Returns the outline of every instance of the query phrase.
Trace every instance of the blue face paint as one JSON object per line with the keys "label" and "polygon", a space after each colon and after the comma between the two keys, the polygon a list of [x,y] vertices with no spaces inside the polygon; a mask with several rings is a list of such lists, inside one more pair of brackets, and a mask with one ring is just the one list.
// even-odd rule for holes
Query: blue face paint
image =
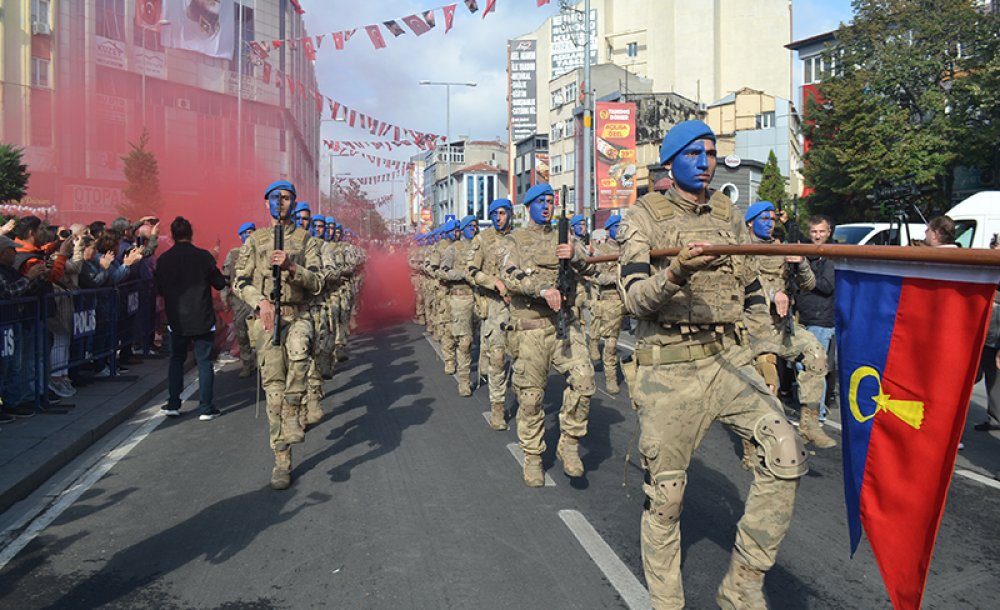
{"label": "blue face paint", "polygon": [[613,240],[617,240],[617,237],[619,225],[617,223],[608,228],[608,233],[609,237]]}
{"label": "blue face paint", "polygon": [[[553,202],[551,196],[541,196],[529,204],[529,216],[531,220],[537,224],[542,225],[549,224],[551,217]],[[546,218],[546,209],[548,213]]]}
{"label": "blue face paint", "polygon": [[585,235],[586,231],[586,223],[581,222],[573,225],[573,230],[576,237],[581,238]]}
{"label": "blue face paint", "polygon": [[757,238],[768,240],[766,239],[771,239],[774,226],[774,221],[771,216],[773,212],[765,211],[756,217],[752,222],[752,231]]}
{"label": "blue face paint", "polygon": [[502,226],[499,220],[499,210],[495,210],[490,216],[494,229],[498,231],[502,231],[506,229],[506,226],[509,222],[510,215],[508,210],[506,208],[502,208],[506,214],[504,224]]}
{"label": "blue face paint", "polygon": [[468,224],[462,232],[465,238],[469,240],[473,239],[478,232],[478,224],[474,222],[469,224]]}
{"label": "blue face paint", "polygon": [[244,233],[240,233],[241,242],[244,243],[249,236],[253,232],[248,230],[243,232]]}
{"label": "blue face paint", "polygon": [[685,191],[695,193],[701,192],[707,187],[715,172],[715,151],[714,146],[706,151],[705,140],[697,140],[690,143],[673,158],[671,169],[675,182]]}

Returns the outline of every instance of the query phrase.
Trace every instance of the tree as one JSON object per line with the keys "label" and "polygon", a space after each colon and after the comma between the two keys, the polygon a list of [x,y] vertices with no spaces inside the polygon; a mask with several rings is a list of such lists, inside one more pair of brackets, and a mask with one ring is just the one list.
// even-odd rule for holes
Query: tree
{"label": "tree", "polygon": [[118,210],[121,215],[131,219],[148,215],[159,216],[162,210],[163,198],[160,189],[159,171],[157,161],[153,153],[146,148],[149,141],[149,135],[148,130],[144,129],[138,144],[130,143],[131,150],[127,156],[123,157],[125,177],[128,183],[124,192],[127,202],[119,206]]}
{"label": "tree", "polygon": [[22,164],[22,149],[8,144],[0,144],[0,202],[19,201],[25,196],[27,184],[30,176],[26,165]]}
{"label": "tree", "polygon": [[926,207],[946,207],[950,199],[951,177],[956,166],[986,167],[993,162],[1000,133],[1000,102],[995,90],[1000,81],[1000,15],[980,11],[968,0],[854,0],[855,20],[836,31],[837,47],[825,57],[826,72],[819,88],[820,99],[808,102],[803,129],[812,146],[805,155],[805,183],[817,192],[808,201],[811,211],[825,213],[837,220],[875,219],[882,214],[868,197],[879,183],[910,179],[934,192],[922,201]]}
{"label": "tree", "polygon": [[778,164],[777,158],[772,148],[769,154],[767,161],[763,169],[761,181],[757,192],[759,199],[763,201],[769,201],[782,210],[787,199],[786,188],[786,178],[782,176]]}
{"label": "tree", "polygon": [[389,235],[384,219],[366,193],[361,188],[357,181],[347,180],[335,188],[336,195],[333,199],[333,215],[337,222],[341,224],[346,228],[350,228],[357,234],[367,239],[384,239]]}

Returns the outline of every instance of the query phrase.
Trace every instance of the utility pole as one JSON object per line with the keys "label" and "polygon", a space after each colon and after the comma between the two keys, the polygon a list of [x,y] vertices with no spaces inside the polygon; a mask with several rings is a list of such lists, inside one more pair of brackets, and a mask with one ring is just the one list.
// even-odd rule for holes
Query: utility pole
{"label": "utility pole", "polygon": [[593,181],[592,173],[593,137],[591,66],[591,0],[585,0],[584,13],[585,25],[584,68],[583,72],[584,100],[583,124],[584,130],[583,139],[581,187],[583,191],[583,213],[591,215],[591,226],[594,226],[595,211],[591,208],[591,188]]}

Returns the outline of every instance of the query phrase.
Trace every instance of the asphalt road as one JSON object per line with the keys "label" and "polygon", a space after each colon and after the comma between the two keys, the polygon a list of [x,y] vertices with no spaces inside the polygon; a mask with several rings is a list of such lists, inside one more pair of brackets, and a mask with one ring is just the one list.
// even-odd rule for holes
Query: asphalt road
{"label": "asphalt road", "polygon": [[[163,421],[152,402],[123,433],[116,450],[58,496],[45,498],[49,510],[22,535],[23,548],[0,569],[0,608],[48,608],[640,608],[649,601],[644,596],[638,534],[643,498],[635,454],[625,461],[637,424],[626,397],[598,393],[592,404],[590,430],[582,455],[588,474],[576,482],[564,477],[555,458],[555,413],[563,384],[554,376],[546,397],[548,450],[543,462],[553,486],[525,488],[512,445],[515,431],[492,432],[482,414],[489,407],[485,387],[462,399],[419,326],[402,325],[352,339],[352,357],[327,384],[326,417],[294,451],[293,488],[279,493],[267,488],[271,464],[264,418],[255,419],[253,384],[236,378],[237,368],[224,368],[216,378],[217,403],[225,415],[212,422],[199,422],[194,414]],[[773,608],[890,608],[880,575],[866,543],[850,559],[843,496],[839,449],[813,455],[810,474],[801,482],[793,524],[765,587]],[[714,590],[723,576],[751,475],[740,468],[737,441],[718,425],[710,431],[691,465],[682,524],[685,586],[689,608],[714,608]],[[1000,510],[1000,489],[956,475],[938,538],[924,608],[993,608],[1000,596],[998,533],[991,527]]]}

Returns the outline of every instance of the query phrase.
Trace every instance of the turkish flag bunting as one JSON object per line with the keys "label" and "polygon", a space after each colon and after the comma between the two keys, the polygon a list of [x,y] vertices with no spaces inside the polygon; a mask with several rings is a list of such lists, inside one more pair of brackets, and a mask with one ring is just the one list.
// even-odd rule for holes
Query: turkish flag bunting
{"label": "turkish flag bunting", "polygon": [[464,0],[465,4],[471,13],[474,13],[478,11],[478,5],[476,0]]}
{"label": "turkish flag bunting", "polygon": [[370,25],[365,27],[375,49],[381,49],[386,47],[386,44],[382,35],[377,25]]}
{"label": "turkish flag bunting", "polygon": [[290,49],[293,50],[297,50],[298,48],[298,42],[295,40],[288,40],[287,43]]}
{"label": "turkish flag bunting", "polygon": [[331,34],[336,50],[344,50],[344,32],[335,32]]}
{"label": "turkish flag bunting", "polygon": [[394,131],[394,135],[393,140],[398,142],[401,138],[400,128],[395,126]]}
{"label": "turkish flag bunting", "polygon": [[[350,40],[352,36],[356,33],[356,28],[350,30],[346,30],[343,32],[344,36],[344,41],[346,42]],[[376,26],[371,26],[374,27]]]}
{"label": "turkish flag bunting", "polygon": [[296,13],[301,15],[305,13],[305,10],[301,7],[300,0],[290,0],[291,3]]}
{"label": "turkish flag bunting", "polygon": [[290,94],[294,95],[295,91],[295,85],[292,76],[286,74],[285,76],[289,90]]}
{"label": "turkish flag bunting", "polygon": [[284,43],[284,41],[282,40],[272,40],[271,43],[274,49],[280,49]]}
{"label": "turkish flag bunting", "polygon": [[443,7],[443,11],[445,18],[445,31],[446,35],[451,28],[452,30],[454,14],[457,6],[457,4],[451,4]]}
{"label": "turkish flag bunting", "polygon": [[[353,128],[355,126],[356,118],[356,112],[353,110],[351,110],[349,115],[348,122],[349,126]],[[345,113],[346,111],[346,106],[345,108]]]}
{"label": "turkish flag bunting", "polygon": [[321,114],[323,109],[323,96],[318,92],[314,92],[316,103],[316,111]]}
{"label": "turkish flag bunting", "polygon": [[340,103],[329,99],[329,106],[331,114],[331,119],[335,121],[337,120],[337,118],[340,106]]}
{"label": "turkish flag bunting", "polygon": [[271,76],[271,65],[264,61],[262,69],[262,79],[265,84],[270,84]]}
{"label": "turkish flag bunting", "polygon": [[306,91],[303,83],[297,80],[297,84],[299,93],[302,98],[306,98]]}
{"label": "turkish flag bunting", "polygon": [[396,37],[404,34],[405,30],[394,20],[392,20],[383,22],[383,25]]}
{"label": "turkish flag bunting", "polygon": [[540,7],[549,4],[550,0],[537,0],[537,6]]}
{"label": "turkish flag bunting", "polygon": [[250,41],[250,46],[255,55],[263,60],[268,58],[269,54],[265,47],[260,43],[256,41]]}
{"label": "turkish flag bunting", "polygon": [[496,0],[488,0],[483,14],[483,19],[485,19],[486,15],[490,13],[495,11],[495,6]]}
{"label": "turkish flag bunting", "polygon": [[315,45],[317,49],[321,47],[322,42],[326,34],[320,34],[322,35],[317,35],[315,38]]}
{"label": "turkish flag bunting", "polygon": [[315,61],[316,57],[316,51],[313,45],[313,41],[311,37],[303,37],[301,41],[308,60]]}
{"label": "turkish flag bunting", "polygon": [[414,14],[402,17],[402,21],[418,36],[430,31],[431,26],[430,26],[420,17]]}

